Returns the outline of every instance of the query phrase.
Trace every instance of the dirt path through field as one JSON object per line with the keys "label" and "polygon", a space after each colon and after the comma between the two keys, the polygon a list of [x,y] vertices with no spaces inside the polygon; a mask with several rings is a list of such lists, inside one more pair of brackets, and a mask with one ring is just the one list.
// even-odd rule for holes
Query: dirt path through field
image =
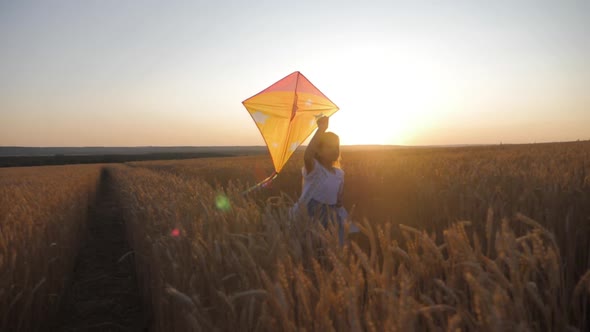
{"label": "dirt path through field", "polygon": [[103,172],[97,193],[95,206],[90,208],[87,235],[78,257],[71,285],[67,289],[60,313],[53,327],[53,331],[148,331],[135,274],[134,261],[127,242],[125,228],[122,220],[120,208],[113,199],[109,173]]}

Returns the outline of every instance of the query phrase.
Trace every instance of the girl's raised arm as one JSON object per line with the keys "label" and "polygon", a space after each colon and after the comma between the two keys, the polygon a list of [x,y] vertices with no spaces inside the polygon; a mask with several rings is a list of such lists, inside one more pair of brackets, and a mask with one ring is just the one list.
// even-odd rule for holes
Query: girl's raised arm
{"label": "girl's raised arm", "polygon": [[322,117],[317,120],[318,129],[315,133],[305,151],[304,158],[304,162],[307,174],[313,171],[314,163],[314,159],[317,151],[319,140],[319,136],[327,130],[329,122],[329,117]]}

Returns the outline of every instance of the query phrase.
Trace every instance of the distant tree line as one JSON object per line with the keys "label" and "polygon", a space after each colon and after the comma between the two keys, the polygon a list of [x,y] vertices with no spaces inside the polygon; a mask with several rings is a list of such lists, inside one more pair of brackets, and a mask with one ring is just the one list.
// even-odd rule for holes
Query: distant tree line
{"label": "distant tree line", "polygon": [[234,154],[207,152],[200,152],[198,153],[160,153],[138,154],[126,155],[120,154],[98,155],[68,155],[58,154],[50,156],[22,156],[0,157],[0,167],[13,167],[34,166],[57,165],[80,164],[109,163],[120,163],[134,161],[165,160],[188,159],[199,158],[222,157],[227,157],[234,156]]}

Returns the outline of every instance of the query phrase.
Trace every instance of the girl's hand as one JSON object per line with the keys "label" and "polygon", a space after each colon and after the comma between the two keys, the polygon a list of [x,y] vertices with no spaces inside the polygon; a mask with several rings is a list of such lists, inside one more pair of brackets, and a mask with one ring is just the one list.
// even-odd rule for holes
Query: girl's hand
{"label": "girl's hand", "polygon": [[317,120],[317,123],[318,129],[320,132],[324,132],[327,130],[329,123],[329,118],[325,116],[323,116]]}

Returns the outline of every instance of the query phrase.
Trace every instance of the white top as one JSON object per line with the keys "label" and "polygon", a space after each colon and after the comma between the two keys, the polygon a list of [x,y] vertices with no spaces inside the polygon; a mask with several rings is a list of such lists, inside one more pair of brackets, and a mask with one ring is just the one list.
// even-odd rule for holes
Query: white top
{"label": "white top", "polygon": [[312,171],[308,175],[305,166],[302,168],[303,182],[303,187],[301,196],[298,203],[306,206],[308,202],[312,199],[322,203],[332,205],[337,203],[338,193],[342,190],[344,181],[344,171],[340,169],[336,168],[334,173],[325,168],[314,158],[314,166]]}

